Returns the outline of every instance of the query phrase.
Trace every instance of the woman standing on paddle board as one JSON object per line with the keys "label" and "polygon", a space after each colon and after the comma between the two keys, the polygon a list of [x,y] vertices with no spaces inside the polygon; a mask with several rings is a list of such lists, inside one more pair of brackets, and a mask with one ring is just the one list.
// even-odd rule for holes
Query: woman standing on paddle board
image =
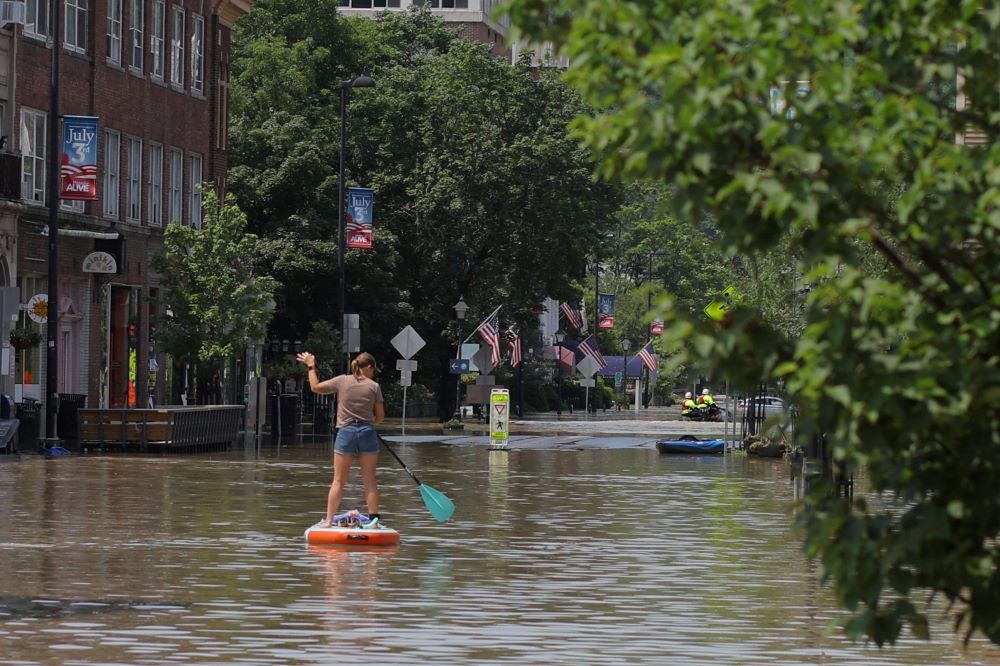
{"label": "woman standing on paddle board", "polygon": [[358,457],[368,514],[374,518],[379,517],[379,496],[376,478],[376,469],[379,447],[379,440],[375,427],[384,420],[384,400],[379,384],[373,380],[376,369],[375,359],[371,354],[362,352],[351,363],[351,375],[342,375],[320,382],[316,368],[315,356],[307,351],[297,355],[297,359],[308,367],[308,378],[311,390],[318,394],[336,394],[337,400],[336,436],[333,457],[334,473],[328,496],[326,516],[321,526],[329,527],[338,510],[354,456]]}

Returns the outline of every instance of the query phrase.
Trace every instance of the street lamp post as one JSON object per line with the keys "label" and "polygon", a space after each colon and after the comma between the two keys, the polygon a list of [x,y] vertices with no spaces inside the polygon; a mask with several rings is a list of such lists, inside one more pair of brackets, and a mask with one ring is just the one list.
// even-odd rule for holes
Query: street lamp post
{"label": "street lamp post", "polygon": [[[459,300],[453,307],[455,311],[458,322],[458,343],[456,359],[461,360],[462,354],[462,347],[463,341],[462,337],[464,320],[469,306],[464,301],[464,296],[460,296]],[[457,374],[456,381],[456,405],[454,418],[460,421],[462,420],[460,396],[461,374]]]}
{"label": "street lamp post", "polygon": [[562,330],[558,330],[554,335],[557,348],[557,353],[556,368],[558,391],[557,406],[557,416],[561,415],[562,411],[562,402],[563,396],[561,372],[562,343],[565,338],[565,334]]}
{"label": "street lamp post", "polygon": [[338,319],[341,327],[342,341],[345,352],[345,362],[344,369],[346,373],[349,354],[347,343],[347,327],[344,318],[346,310],[345,301],[345,246],[346,242],[345,225],[345,206],[344,191],[346,160],[347,122],[347,107],[350,88],[375,87],[375,81],[369,76],[363,74],[353,79],[341,82],[340,87],[340,140],[338,186],[338,201],[337,205],[338,217]]}
{"label": "street lamp post", "polygon": [[627,372],[628,360],[628,352],[632,342],[626,338],[621,341],[624,352],[623,381],[622,385],[623,395],[623,401],[626,405],[626,410],[628,405],[627,392],[627,382],[628,376]]}

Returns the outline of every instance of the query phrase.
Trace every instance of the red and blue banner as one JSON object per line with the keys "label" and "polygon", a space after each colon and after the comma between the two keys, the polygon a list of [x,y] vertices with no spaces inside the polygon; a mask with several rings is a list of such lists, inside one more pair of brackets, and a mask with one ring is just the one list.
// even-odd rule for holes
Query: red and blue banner
{"label": "red and blue banner", "polygon": [[60,198],[68,200],[97,200],[98,118],[87,116],[65,116],[63,128],[63,146],[60,169]]}
{"label": "red and blue banner", "polygon": [[373,205],[374,191],[369,188],[348,188],[346,227],[347,240],[346,247],[353,248],[372,249],[372,242]]}
{"label": "red and blue banner", "polygon": [[613,329],[615,325],[615,294],[601,293],[598,299],[598,328],[605,329]]}

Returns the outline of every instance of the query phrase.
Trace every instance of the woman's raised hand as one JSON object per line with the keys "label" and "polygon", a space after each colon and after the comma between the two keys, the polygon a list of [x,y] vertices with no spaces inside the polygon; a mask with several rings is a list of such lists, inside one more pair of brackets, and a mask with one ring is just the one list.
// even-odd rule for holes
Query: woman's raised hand
{"label": "woman's raised hand", "polygon": [[304,364],[308,367],[313,367],[315,364],[315,356],[308,352],[302,352],[297,354],[296,359],[300,362]]}

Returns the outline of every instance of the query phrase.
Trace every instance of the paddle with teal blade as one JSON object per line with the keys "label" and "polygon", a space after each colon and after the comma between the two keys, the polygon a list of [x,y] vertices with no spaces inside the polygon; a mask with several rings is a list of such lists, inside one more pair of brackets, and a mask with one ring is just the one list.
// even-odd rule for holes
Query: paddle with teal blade
{"label": "paddle with teal blade", "polygon": [[448,520],[454,512],[455,508],[454,503],[443,493],[425,484],[421,483],[418,479],[380,434],[379,439],[384,446],[400,464],[410,477],[418,484],[422,499],[430,512],[437,521],[444,522]]}

